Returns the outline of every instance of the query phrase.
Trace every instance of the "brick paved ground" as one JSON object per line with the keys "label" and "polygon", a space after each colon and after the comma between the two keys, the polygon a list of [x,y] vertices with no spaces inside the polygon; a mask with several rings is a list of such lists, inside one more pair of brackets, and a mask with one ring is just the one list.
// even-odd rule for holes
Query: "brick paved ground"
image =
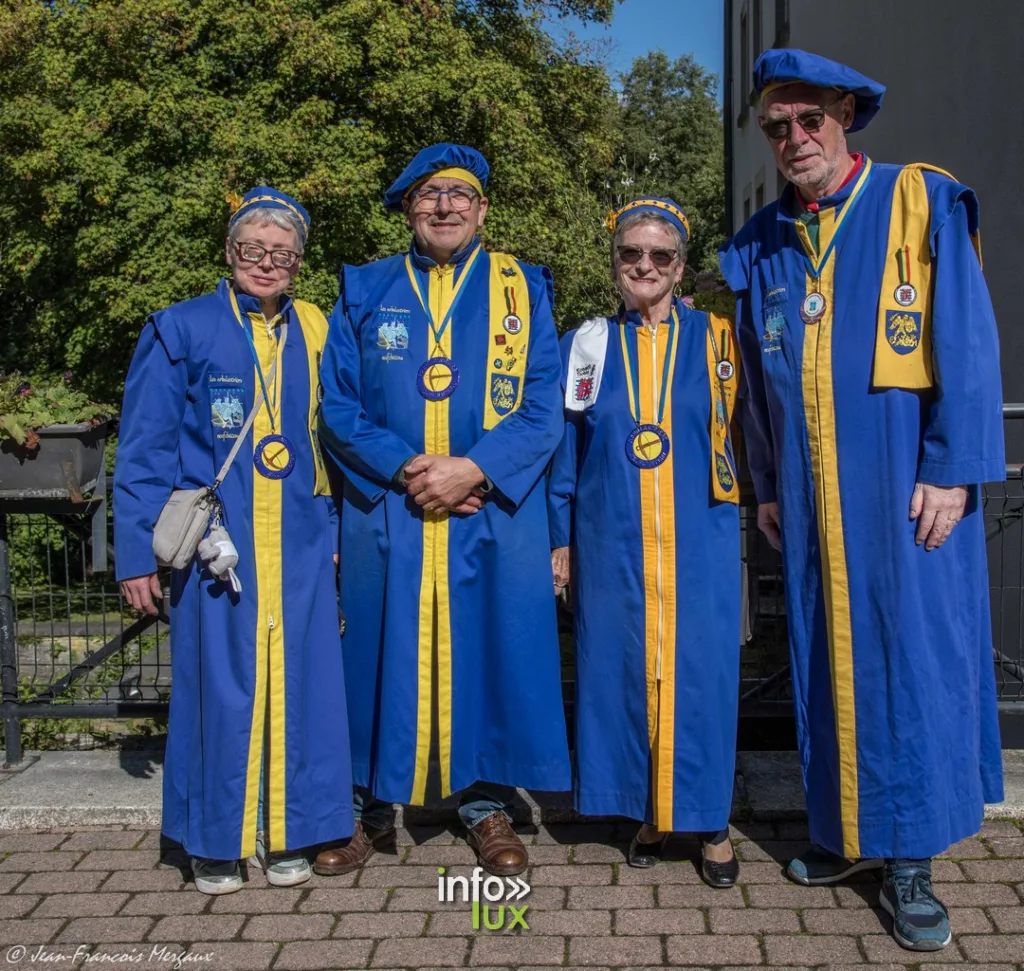
{"label": "brick paved ground", "polygon": [[805,846],[803,825],[755,823],[735,829],[743,884],[729,891],[711,891],[701,883],[683,842],[676,848],[681,859],[646,871],[627,868],[623,854],[634,824],[555,827],[524,835],[531,847],[528,932],[473,932],[468,906],[437,901],[437,867],[446,866],[451,874],[468,873],[474,861],[465,843],[440,828],[403,833],[397,855],[378,855],[362,873],[338,878],[316,878],[299,889],[272,889],[252,870],[245,890],[219,899],[202,896],[183,877],[181,851],[161,852],[159,833],[103,829],[70,832],[0,833],[0,967],[110,967],[243,969],[474,968],[577,966],[609,968],[699,967],[904,967],[928,971],[955,964],[1001,971],[1024,971],[1024,832],[1015,822],[987,822],[981,837],[959,844],[934,866],[938,892],[951,909],[956,941],[938,955],[913,955],[898,948],[886,933],[887,919],[877,908],[878,880],[873,874],[837,888],[798,888],[785,881],[780,863]]}

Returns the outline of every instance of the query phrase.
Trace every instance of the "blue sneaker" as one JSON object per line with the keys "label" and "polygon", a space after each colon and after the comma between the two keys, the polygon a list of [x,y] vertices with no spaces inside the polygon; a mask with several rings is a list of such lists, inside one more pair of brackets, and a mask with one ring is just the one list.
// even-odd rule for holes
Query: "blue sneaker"
{"label": "blue sneaker", "polygon": [[857,872],[881,868],[883,864],[883,859],[865,859],[851,860],[833,853],[817,845],[813,845],[806,853],[790,862],[787,868],[787,874],[793,881],[807,886],[824,885],[838,882]]}
{"label": "blue sneaker", "polygon": [[931,860],[894,859],[885,861],[883,882],[879,900],[882,907],[893,919],[893,937],[905,949],[917,951],[936,951],[946,947],[951,941],[951,932],[947,907],[933,894],[931,879]]}

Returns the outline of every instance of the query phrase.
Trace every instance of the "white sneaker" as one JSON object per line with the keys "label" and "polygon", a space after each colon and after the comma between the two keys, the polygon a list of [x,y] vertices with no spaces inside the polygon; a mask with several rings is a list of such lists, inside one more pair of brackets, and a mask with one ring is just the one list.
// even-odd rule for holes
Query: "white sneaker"
{"label": "white sneaker", "polygon": [[302,884],[311,879],[312,871],[309,862],[300,852],[286,851],[278,853],[270,853],[266,850],[264,833],[257,833],[256,842],[256,852],[248,861],[250,865],[257,866],[264,872],[270,885],[277,887],[288,887]]}
{"label": "white sneaker", "polygon": [[210,895],[221,895],[235,892],[242,889],[243,883],[238,860],[216,860],[193,857],[191,863],[196,887],[200,892]]}

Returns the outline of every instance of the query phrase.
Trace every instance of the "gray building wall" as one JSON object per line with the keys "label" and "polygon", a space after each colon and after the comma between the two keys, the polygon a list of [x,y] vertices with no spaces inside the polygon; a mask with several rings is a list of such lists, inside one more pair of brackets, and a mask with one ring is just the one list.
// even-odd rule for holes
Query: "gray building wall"
{"label": "gray building wall", "polygon": [[[734,231],[758,208],[775,200],[780,192],[780,181],[769,144],[757,125],[757,106],[751,103],[753,95],[751,79],[752,65],[763,50],[772,47],[784,28],[777,0],[726,0],[725,8],[732,25],[726,32],[725,80],[723,84],[723,109],[728,114],[726,148],[731,160],[731,186],[727,186],[727,210]],[[746,44],[741,39],[741,28],[746,25]]]}
{"label": "gray building wall", "polygon": [[[981,225],[985,273],[994,303],[1001,336],[1004,401],[1024,401],[1024,192],[1021,175],[1024,141],[1024,0],[860,0],[788,0],[788,43],[845,63],[888,85],[883,109],[866,130],[851,136],[850,145],[879,161],[906,163],[922,160],[943,168],[976,191],[981,203]],[[764,146],[754,147],[755,117],[740,131],[736,108],[726,123],[735,126],[733,199],[743,192],[751,169],[760,170]],[[1008,461],[1024,461],[1024,429],[1011,422],[1007,426]],[[732,0],[732,52],[738,52],[739,0]],[[748,78],[732,85],[734,96],[750,83]],[[734,229],[741,220],[742,208],[735,206]],[[768,33],[764,46],[770,47],[775,37]],[[766,15],[776,4],[764,3]]]}

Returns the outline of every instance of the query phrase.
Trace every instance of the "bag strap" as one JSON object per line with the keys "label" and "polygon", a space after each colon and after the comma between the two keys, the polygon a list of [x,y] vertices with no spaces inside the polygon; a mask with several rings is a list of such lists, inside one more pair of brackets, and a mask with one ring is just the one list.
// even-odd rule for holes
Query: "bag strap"
{"label": "bag strap", "polygon": [[[215,491],[224,480],[242,444],[245,440],[259,410],[265,399],[262,387],[258,393],[253,406],[246,419],[235,442],[221,467],[210,490]],[[287,340],[288,326],[287,319],[282,324],[278,351],[267,375],[266,384],[273,383],[276,373],[278,356],[284,349]]]}

